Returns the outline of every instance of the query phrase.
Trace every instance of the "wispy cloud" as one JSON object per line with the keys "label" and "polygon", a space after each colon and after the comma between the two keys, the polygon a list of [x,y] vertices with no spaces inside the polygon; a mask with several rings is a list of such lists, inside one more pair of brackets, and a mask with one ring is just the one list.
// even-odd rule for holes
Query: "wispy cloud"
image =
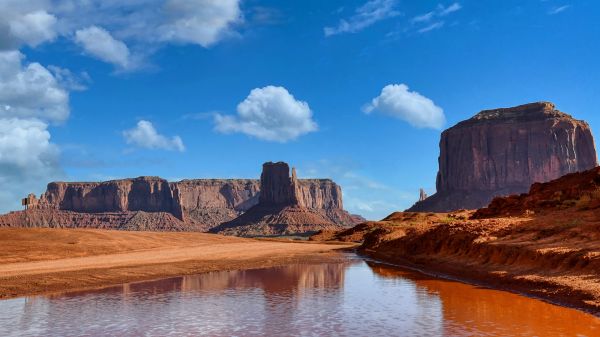
{"label": "wispy cloud", "polygon": [[446,7],[442,4],[438,4],[436,8],[429,12],[422,14],[416,16],[411,19],[411,23],[416,26],[416,31],[419,33],[424,33],[444,27],[445,21],[441,19],[447,16],[462,9],[462,5],[459,3],[454,3]]}
{"label": "wispy cloud", "polygon": [[418,191],[405,191],[402,189],[377,180],[370,174],[364,171],[363,163],[355,161],[351,159],[338,157],[334,159],[325,159],[302,164],[298,168],[298,175],[303,178],[331,178],[342,187],[344,206],[349,212],[361,215],[368,219],[374,220],[378,220],[395,211],[400,211],[412,205],[418,199]]}
{"label": "wispy cloud", "polygon": [[419,33],[424,33],[441,28],[443,27],[445,23],[444,21],[439,21],[441,22],[436,22],[429,25],[418,30]]}
{"label": "wispy cloud", "polygon": [[412,23],[427,22],[431,20],[435,14],[434,10],[430,12],[414,17],[411,21]]}
{"label": "wispy cloud", "polygon": [[402,15],[400,11],[396,10],[397,0],[371,0],[356,9],[354,15],[346,19],[341,19],[336,27],[324,27],[324,33],[327,37],[339,34],[348,33],[356,33],[380,21],[400,15]]}
{"label": "wispy cloud", "polygon": [[441,16],[445,16],[452,13],[462,9],[462,6],[458,3],[453,3],[453,4],[447,7],[441,6],[443,5],[438,5],[438,14]]}
{"label": "wispy cloud", "polygon": [[551,15],[559,14],[559,13],[563,12],[571,7],[570,5],[565,5],[561,6],[555,7],[548,11],[548,14]]}

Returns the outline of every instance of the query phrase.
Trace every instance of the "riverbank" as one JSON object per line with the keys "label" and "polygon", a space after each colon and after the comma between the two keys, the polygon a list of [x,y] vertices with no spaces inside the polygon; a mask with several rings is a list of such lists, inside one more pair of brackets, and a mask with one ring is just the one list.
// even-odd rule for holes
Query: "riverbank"
{"label": "riverbank", "polygon": [[70,229],[7,229],[0,229],[0,299],[30,295],[96,288],[119,284],[213,271],[263,268],[294,263],[315,263],[335,261],[343,258],[338,250],[353,247],[353,244],[330,244],[288,241],[246,239],[199,233],[130,232],[122,231]]}
{"label": "riverbank", "polygon": [[[364,240],[359,252],[375,259],[423,271],[432,275],[454,279],[520,293],[600,315],[600,222],[596,213],[591,211],[563,213],[553,212],[535,217],[479,219],[470,219],[474,212],[464,211],[450,214],[394,213],[382,221],[366,223],[349,230],[335,234],[329,239],[353,241]],[[328,239],[323,232],[317,239]]]}

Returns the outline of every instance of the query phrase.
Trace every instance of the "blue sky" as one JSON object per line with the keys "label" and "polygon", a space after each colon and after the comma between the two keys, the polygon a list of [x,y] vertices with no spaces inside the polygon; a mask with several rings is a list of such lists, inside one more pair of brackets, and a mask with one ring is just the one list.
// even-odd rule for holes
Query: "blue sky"
{"label": "blue sky", "polygon": [[5,188],[0,194],[2,210],[19,209],[18,198],[29,192],[41,193],[50,180],[99,180],[154,174],[169,179],[259,177],[262,162],[284,160],[297,167],[300,177],[330,177],[343,186],[346,209],[374,220],[410,206],[417,199],[420,186],[434,193],[440,131],[484,109],[510,106],[541,100],[553,101],[559,109],[589,122],[597,137],[600,124],[598,97],[600,90],[600,3],[592,0],[471,1],[361,0],[356,1],[162,0],[100,1],[42,0],[3,0],[0,4],[0,109],[0,180]]}

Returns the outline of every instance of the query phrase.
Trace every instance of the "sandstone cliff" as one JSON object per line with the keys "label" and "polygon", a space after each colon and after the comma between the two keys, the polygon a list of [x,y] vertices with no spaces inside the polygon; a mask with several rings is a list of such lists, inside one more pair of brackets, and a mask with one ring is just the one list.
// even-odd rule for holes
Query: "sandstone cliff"
{"label": "sandstone cliff", "polygon": [[291,174],[288,164],[282,162],[274,163],[264,163],[261,178],[261,191],[259,203],[237,218],[211,229],[211,232],[229,235],[248,236],[273,235],[286,235],[310,233],[325,229],[338,229],[355,223],[355,219],[342,208],[341,188],[330,180],[298,180],[294,168]]}
{"label": "sandstone cliff", "polygon": [[510,108],[482,111],[470,119],[462,122],[442,133],[440,144],[439,171],[436,184],[437,193],[412,207],[409,211],[427,211],[442,212],[460,209],[476,209],[487,205],[494,197],[525,192],[534,182],[546,182],[566,174],[590,169],[598,165],[593,137],[589,125],[555,109],[553,103],[539,102]]}
{"label": "sandstone cliff", "polygon": [[[183,230],[206,231],[222,223],[231,221],[259,203],[259,199],[272,204],[297,204],[310,209],[317,214],[336,224],[354,224],[356,219],[349,216],[342,208],[342,195],[340,187],[329,179],[294,180],[293,188],[288,172],[280,175],[268,173],[265,177],[265,193],[261,192],[260,181],[253,179],[200,179],[172,182],[156,177],[143,177],[102,182],[53,182],[48,184],[47,191],[37,200],[33,195],[27,198],[27,210],[0,216],[0,226],[4,226],[77,227],[152,230]],[[294,199],[288,199],[293,195]]]}
{"label": "sandstone cliff", "polygon": [[358,251],[374,258],[476,283],[525,293],[552,301],[590,310],[596,315],[600,314],[600,166],[587,171],[569,174],[550,182],[532,184],[529,193],[495,198],[488,207],[476,211],[464,210],[449,213],[409,212],[396,212],[380,221],[367,222],[346,230],[336,232],[324,231],[312,237],[313,240],[327,240],[364,242]]}

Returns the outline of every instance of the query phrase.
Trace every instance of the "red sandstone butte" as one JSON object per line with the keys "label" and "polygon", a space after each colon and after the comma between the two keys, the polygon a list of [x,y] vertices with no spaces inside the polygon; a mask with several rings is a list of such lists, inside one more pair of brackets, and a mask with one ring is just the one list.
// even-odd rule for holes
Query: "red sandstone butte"
{"label": "red sandstone butte", "polygon": [[[263,200],[267,202],[290,204],[289,179],[289,167],[286,173],[287,179],[281,180],[282,175],[263,174],[267,189],[262,193],[259,179],[198,179],[173,182],[157,177],[143,177],[102,182],[53,182],[48,184],[47,191],[38,199],[31,195],[26,198],[28,210],[15,212],[0,216],[0,227],[47,227],[70,228],[95,228],[166,231],[207,231],[220,224],[233,220]],[[365,219],[352,217],[342,209],[342,189],[330,179],[296,180],[293,204],[300,205],[335,225],[352,225]]]}
{"label": "red sandstone butte", "polygon": [[567,174],[591,169],[597,166],[597,157],[592,133],[588,124],[556,109],[553,103],[545,102],[538,102],[515,107],[482,111],[470,119],[459,123],[442,133],[440,145],[439,170],[436,183],[437,193],[423,201],[417,203],[407,211],[422,212],[445,212],[462,209],[477,209],[488,205],[494,197],[527,192],[533,183],[544,183]]}
{"label": "red sandstone butte", "polygon": [[211,232],[229,235],[245,236],[278,235],[289,235],[303,233],[314,233],[320,230],[334,230],[344,228],[344,224],[355,223],[356,219],[343,210],[341,188],[330,180],[324,179],[297,180],[295,169],[292,169],[291,176],[288,164],[281,162],[275,163],[269,162],[264,164],[261,176],[261,191],[259,203],[237,218],[211,229]]}

